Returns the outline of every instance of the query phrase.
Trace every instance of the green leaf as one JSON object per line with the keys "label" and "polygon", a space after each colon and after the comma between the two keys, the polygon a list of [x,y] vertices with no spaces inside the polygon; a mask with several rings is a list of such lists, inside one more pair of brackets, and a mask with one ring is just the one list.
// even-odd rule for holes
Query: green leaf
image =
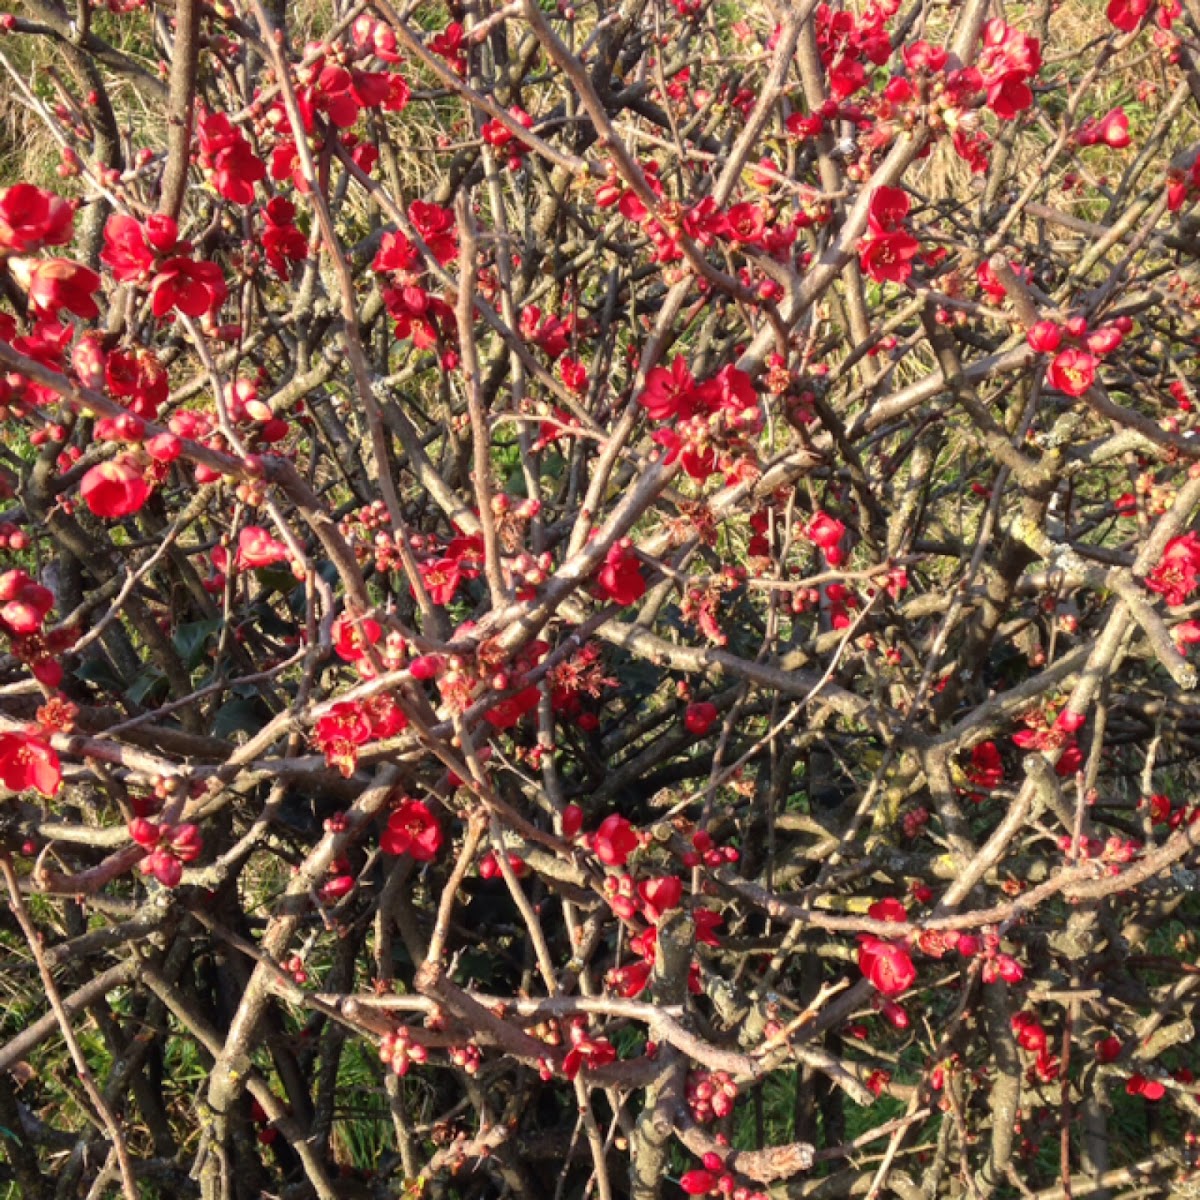
{"label": "green leaf", "polygon": [[186,623],[178,627],[173,639],[173,645],[189,671],[194,670],[200,665],[204,657],[204,651],[207,640],[222,627],[222,618],[210,618],[194,622]]}
{"label": "green leaf", "polygon": [[218,737],[227,738],[238,732],[253,734],[263,727],[266,719],[261,701],[256,696],[252,698],[236,698],[227,702],[218,709],[213,719],[213,734]]}
{"label": "green leaf", "polygon": [[106,658],[99,655],[82,661],[74,672],[75,676],[83,682],[91,684],[105,692],[118,693],[122,691],[125,685],[123,680],[115,672],[112,666]]}
{"label": "green leaf", "polygon": [[155,668],[147,668],[140,673],[125,691],[125,695],[132,703],[140,705],[158,688],[166,682],[166,676]]}

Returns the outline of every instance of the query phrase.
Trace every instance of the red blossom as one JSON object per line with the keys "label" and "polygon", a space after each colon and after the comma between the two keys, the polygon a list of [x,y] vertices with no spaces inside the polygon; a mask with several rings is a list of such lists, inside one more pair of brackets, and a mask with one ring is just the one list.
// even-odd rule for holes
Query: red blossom
{"label": "red blossom", "polygon": [[572,1032],[573,1045],[563,1060],[562,1068],[565,1076],[569,1079],[574,1079],[581,1069],[593,1070],[615,1061],[617,1057],[617,1052],[610,1042],[602,1038],[593,1038],[583,1033],[576,1027]]}
{"label": "red blossom", "polygon": [[669,368],[656,367],[649,372],[644,389],[637,398],[652,420],[684,419],[692,415],[695,408],[697,389],[695,379],[682,356],[677,356]]}
{"label": "red blossom", "polygon": [[240,531],[237,559],[238,569],[245,570],[266,567],[287,559],[289,554],[287,546],[273,537],[267,530],[259,526],[247,526]]}
{"label": "red blossom", "polygon": [[869,278],[877,282],[903,283],[912,275],[912,261],[920,251],[920,245],[916,238],[906,231],[898,230],[893,232],[875,234],[859,242],[860,265]]}
{"label": "red blossom", "polygon": [[908,952],[902,946],[863,934],[859,940],[858,965],[863,974],[879,992],[886,996],[898,995],[910,988],[916,978],[916,971]]}
{"label": "red blossom", "polygon": [[682,880],[677,876],[663,876],[640,882],[637,889],[646,918],[655,924],[659,923],[666,912],[680,906],[683,890]]}
{"label": "red blossom", "polygon": [[1140,1096],[1149,1101],[1156,1101],[1162,1099],[1166,1093],[1166,1089],[1163,1083],[1155,1079],[1150,1079],[1139,1073],[1134,1073],[1126,1082],[1125,1091],[1132,1096]]}
{"label": "red blossom", "polygon": [[48,798],[56,795],[60,789],[62,775],[59,757],[53,747],[35,733],[11,731],[0,733],[0,781],[12,791],[36,790]]}
{"label": "red blossom", "polygon": [[142,470],[129,457],[121,457],[97,464],[86,473],[80,483],[80,493],[91,512],[97,516],[108,519],[116,519],[136,513],[143,507],[151,492]]}
{"label": "red blossom", "polygon": [[537,708],[541,694],[537,686],[529,686],[506,698],[485,712],[485,718],[495,729],[502,730],[510,728],[518,723],[523,716]]}
{"label": "red blossom", "polygon": [[1028,329],[1026,335],[1027,343],[1036,353],[1053,353],[1059,348],[1062,338],[1062,331],[1056,323],[1048,320],[1043,320],[1037,322]]}
{"label": "red blossom", "polygon": [[390,815],[386,829],[379,844],[384,853],[397,856],[407,854],[417,862],[429,862],[435,859],[443,841],[442,831],[431,811],[422,801],[406,798]]}
{"label": "red blossom", "polygon": [[624,867],[629,857],[640,846],[640,838],[627,819],[615,814],[606,818],[597,829],[592,839],[592,846],[598,858],[607,865],[619,868]]}
{"label": "red blossom", "polygon": [[1070,347],[1059,352],[1046,370],[1046,379],[1051,386],[1071,396],[1081,396],[1088,391],[1094,382],[1097,368],[1099,364],[1097,359],[1087,352],[1074,347]]}
{"label": "red blossom", "polygon": [[1184,604],[1200,584],[1200,536],[1194,531],[1169,540],[1158,564],[1145,577],[1145,587],[1162,595],[1169,606],[1176,607]]}
{"label": "red blossom", "polygon": [[682,1189],[687,1195],[706,1195],[715,1190],[718,1180],[718,1175],[713,1171],[698,1169],[692,1169],[682,1175],[679,1182]]}
{"label": "red blossom", "polygon": [[74,205],[56,195],[27,183],[19,183],[0,193],[0,253],[17,254],[30,254],[48,245],[64,245],[70,243],[73,233]]}
{"label": "red blossom", "polygon": [[160,266],[151,285],[152,309],[156,317],[163,317],[174,308],[188,317],[198,318],[219,308],[226,298],[227,288],[221,268],[214,262],[197,261],[181,256],[169,259]]}
{"label": "red blossom", "polygon": [[837,548],[847,530],[843,523],[822,510],[818,510],[803,530],[806,537],[827,552]]}
{"label": "red blossom", "polygon": [[603,598],[621,606],[628,606],[639,600],[646,593],[646,582],[641,573],[639,561],[628,539],[621,539],[611,547],[597,577],[598,588]]}
{"label": "red blossom", "polygon": [[695,736],[702,737],[706,735],[718,718],[719,712],[716,705],[710,702],[700,702],[689,705],[685,713],[684,722],[686,729]]}
{"label": "red blossom", "polygon": [[101,284],[100,276],[90,269],[67,259],[31,259],[15,258],[9,260],[9,270],[20,285],[26,289],[29,304],[37,312],[50,317],[58,317],[63,310],[84,319],[93,319],[100,314],[94,296]]}
{"label": "red blossom", "polygon": [[999,750],[994,742],[988,741],[979,744],[972,749],[971,766],[967,776],[975,786],[990,789],[1000,786],[1003,782],[1004,775],[1003,766]]}

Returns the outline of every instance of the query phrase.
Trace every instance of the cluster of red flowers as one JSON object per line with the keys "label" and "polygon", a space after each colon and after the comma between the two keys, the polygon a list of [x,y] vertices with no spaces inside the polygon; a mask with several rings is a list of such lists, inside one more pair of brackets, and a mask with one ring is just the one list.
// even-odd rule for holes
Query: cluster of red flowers
{"label": "cluster of red flowers", "polygon": [[816,9],[816,25],[818,45],[822,62],[825,67],[831,93],[835,100],[844,100],[865,86],[868,80],[865,62],[879,67],[891,58],[892,48],[886,25],[899,9],[898,0],[885,0],[866,5],[861,15],[823,3]]}
{"label": "cluster of red flowers", "polygon": [[329,765],[335,766],[348,779],[355,770],[360,749],[369,742],[378,741],[394,736],[408,726],[407,718],[390,695],[382,694],[363,700],[340,701],[332,705],[315,723],[312,740],[324,754]]}
{"label": "cluster of red flowers", "polygon": [[841,521],[822,510],[818,510],[803,530],[805,536],[823,551],[826,561],[830,567],[840,566],[845,560],[845,554],[842,544],[847,529]]}
{"label": "cluster of red flowers", "polygon": [[1109,0],[1106,10],[1107,18],[1117,29],[1127,33],[1136,30],[1153,10],[1155,22],[1160,32],[1169,32],[1174,22],[1183,13],[1179,0]]}
{"label": "cluster of red flowers", "polygon": [[424,1064],[428,1059],[428,1051],[424,1043],[414,1040],[412,1031],[405,1025],[395,1031],[386,1033],[382,1037],[378,1056],[398,1077],[404,1077],[413,1063]]}
{"label": "cluster of red flowers", "polygon": [[[917,973],[910,954],[905,947],[895,942],[864,934],[859,936],[858,966],[862,973],[883,997],[894,997],[908,990],[915,981]],[[877,920],[904,922],[908,919],[907,910],[898,900],[888,899],[874,903],[867,912],[870,917]]]}
{"label": "cluster of red flowers", "polygon": [[152,875],[165,887],[174,888],[180,883],[184,864],[195,861],[202,852],[203,843],[199,828],[193,824],[159,824],[139,815],[128,822],[128,832],[135,843],[147,852],[140,862],[139,867],[143,874]]}
{"label": "cluster of red flowers", "polygon": [[685,1088],[685,1098],[694,1120],[699,1124],[706,1125],[716,1120],[725,1118],[732,1114],[739,1094],[738,1084],[727,1071],[694,1070],[688,1073]]}
{"label": "cluster of red flowers", "polygon": [[1200,584],[1200,534],[1189,532],[1169,541],[1159,562],[1145,577],[1145,586],[1151,590],[1162,595],[1168,605],[1174,607],[1184,605]]}
{"label": "cluster of red flowers", "polygon": [[169,216],[156,214],[141,222],[130,216],[116,213],[106,223],[101,261],[109,267],[116,281],[148,286],[153,314],[161,319],[173,310],[195,319],[215,312],[225,300],[228,290],[221,268],[214,262],[193,257],[195,248],[190,242],[180,241],[177,222]]}
{"label": "cluster of red flowers", "polygon": [[1032,1013],[1021,1011],[1013,1015],[1010,1022],[1012,1031],[1019,1046],[1033,1054],[1035,1059],[1028,1072],[1030,1085],[1050,1082],[1059,1077],[1060,1061],[1050,1050],[1047,1032],[1038,1019]]}
{"label": "cluster of red flowers", "polygon": [[[1062,327],[1048,320],[1039,321],[1027,331],[1027,343],[1040,354],[1056,354],[1046,370],[1046,379],[1051,386],[1070,396],[1080,396],[1086,393],[1095,381],[1096,373],[1102,359],[1117,350],[1133,327],[1132,319],[1123,315],[1111,324],[1090,331],[1083,317],[1070,318]],[[1064,335],[1074,343],[1060,350]]]}
{"label": "cluster of red flowers", "polygon": [[738,1184],[734,1176],[726,1170],[721,1155],[715,1152],[708,1152],[702,1158],[703,1167],[686,1171],[679,1180],[680,1186],[685,1193],[691,1196],[718,1196],[733,1200],[768,1200],[765,1193],[754,1191],[744,1185]]}
{"label": "cluster of red flowers", "polygon": [[266,165],[255,154],[252,147],[240,130],[236,128],[225,113],[200,111],[197,115],[196,128],[199,145],[199,165],[221,196],[235,204],[248,205],[254,202],[254,185],[266,177]]}
{"label": "cluster of red flowers", "polygon": [[868,212],[868,233],[859,243],[860,265],[865,273],[874,281],[904,283],[912,273],[912,261],[920,251],[920,243],[904,226],[910,207],[909,197],[902,189],[880,186],[872,195]]}
{"label": "cluster of red flowers", "polygon": [[750,377],[733,365],[727,365],[702,382],[697,381],[682,356],[677,356],[669,367],[654,367],[637,399],[653,421],[664,423],[653,433],[653,440],[666,451],[665,461],[670,464],[678,460],[689,477],[704,481],[720,467],[727,472],[733,470],[736,456],[751,452],[747,439],[761,430],[762,420],[758,397]]}
{"label": "cluster of red flowers", "polygon": [[[386,277],[383,295],[385,306],[395,322],[395,333],[400,340],[410,340],[417,349],[440,348],[447,367],[457,361],[450,350],[457,343],[457,329],[453,310],[445,300],[430,293],[421,283],[426,268],[421,252],[402,231],[384,234],[372,266],[375,271]],[[410,204],[408,215],[414,229],[435,262],[444,265],[457,257],[458,247],[453,215],[449,210],[418,199]]]}
{"label": "cluster of red flowers", "polygon": [[1055,767],[1057,774],[1066,777],[1073,775],[1083,761],[1082,751],[1075,739],[1075,734],[1085,725],[1086,717],[1065,707],[1051,722],[1048,711],[1039,708],[1024,714],[1021,719],[1026,727],[1014,734],[1012,739],[1015,745],[1024,750],[1059,751]]}
{"label": "cluster of red flowers", "polygon": [[29,666],[36,679],[47,687],[54,688],[60,684],[63,674],[60,655],[75,642],[77,635],[74,629],[46,629],[45,622],[55,603],[54,595],[49,589],[34,581],[23,569],[14,569],[0,573],[0,631],[8,636],[12,652],[17,659]]}

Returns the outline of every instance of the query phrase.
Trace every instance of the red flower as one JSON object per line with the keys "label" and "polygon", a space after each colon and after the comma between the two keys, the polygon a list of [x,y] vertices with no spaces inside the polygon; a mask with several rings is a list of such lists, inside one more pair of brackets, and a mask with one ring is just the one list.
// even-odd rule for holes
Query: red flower
{"label": "red flower", "polygon": [[446,605],[452,600],[462,578],[463,574],[459,560],[448,557],[420,563],[419,568],[426,590],[432,603],[439,605]]}
{"label": "red flower", "polygon": [[1145,578],[1147,588],[1164,596],[1167,604],[1172,607],[1184,604],[1200,582],[1200,538],[1194,531],[1168,541],[1161,560]]}
{"label": "red flower", "polygon": [[1014,120],[1018,114],[1031,106],[1033,102],[1033,94],[1026,81],[1025,72],[1014,71],[1007,73],[990,83],[987,90],[987,105],[1001,120]]}
{"label": "red flower", "polygon": [[262,236],[263,248],[271,269],[283,279],[290,274],[290,264],[307,257],[308,243],[302,232],[293,224],[295,216],[295,206],[286,198],[276,196],[263,209],[265,226]]}
{"label": "red flower", "polygon": [[1026,336],[1027,343],[1036,353],[1054,353],[1061,343],[1062,331],[1054,321],[1044,320],[1036,323],[1028,329]]}
{"label": "red flower", "polygon": [[860,266],[873,281],[903,283],[912,273],[912,260],[920,252],[920,244],[910,233],[901,230],[894,232],[874,235],[859,243]]}
{"label": "red flower", "polygon": [[866,1086],[875,1096],[879,1096],[889,1084],[891,1080],[891,1073],[882,1069],[876,1069],[870,1073],[866,1081]]}
{"label": "red flower", "polygon": [[989,741],[978,745],[972,749],[972,762],[968,777],[972,783],[979,787],[988,788],[998,787],[1003,781],[1004,774],[1000,753],[995,743]]}
{"label": "red flower", "polygon": [[681,1176],[679,1183],[683,1191],[689,1195],[706,1195],[716,1188],[718,1177],[716,1173],[707,1170],[693,1169]]}
{"label": "red flower", "polygon": [[563,1072],[568,1079],[574,1079],[582,1068],[593,1070],[615,1061],[617,1057],[616,1049],[603,1037],[594,1039],[572,1029],[572,1037],[578,1039],[563,1060]]}
{"label": "red flower", "polygon": [[175,308],[188,317],[197,318],[220,307],[227,295],[227,287],[222,271],[216,263],[198,262],[186,257],[176,257],[168,260],[162,265],[151,286],[152,309],[156,317],[162,317]]}
{"label": "red flower", "polygon": [[606,818],[598,828],[593,838],[593,849],[599,859],[607,865],[620,868],[625,865],[629,857],[640,844],[640,839],[627,818],[614,814]]}
{"label": "red flower", "polygon": [[827,552],[837,547],[845,534],[846,528],[844,524],[824,511],[818,510],[812,519],[804,529],[806,537]]}
{"label": "red flower", "polygon": [[610,548],[598,576],[599,589],[603,598],[622,606],[631,605],[641,598],[646,590],[646,583],[640,571],[639,562],[628,539],[621,539]]}
{"label": "red flower", "polygon": [[1141,1095],[1147,1100],[1154,1101],[1162,1099],[1166,1091],[1165,1086],[1157,1080],[1148,1079],[1139,1073],[1134,1073],[1126,1082],[1126,1093],[1132,1096]]}
{"label": "red flower", "polygon": [[466,52],[463,47],[464,37],[464,28],[460,22],[452,22],[441,33],[430,39],[428,46],[430,51],[446,59],[449,66],[458,74],[464,74],[467,65]]}
{"label": "red flower", "polygon": [[27,290],[29,303],[35,311],[50,317],[56,317],[64,310],[85,319],[92,319],[100,315],[94,296],[101,284],[100,276],[88,268],[70,260],[57,258],[36,260],[15,258],[8,261],[13,278]]}
{"label": "red flower", "polygon": [[682,356],[677,356],[673,361],[670,368],[656,367],[650,371],[644,388],[638,399],[652,420],[685,419],[694,415],[697,389],[694,378]]}
{"label": "red flower", "polygon": [[313,740],[325,755],[327,763],[337,766],[340,772],[348,778],[353,774],[357,760],[358,748],[371,739],[371,725],[361,705],[353,702],[339,702],[316,721]]}
{"label": "red flower", "polygon": [[266,177],[266,166],[254,153],[250,144],[225,113],[200,113],[197,123],[201,167],[211,174],[213,184],[220,195],[236,204],[250,205],[254,199],[254,184]]}
{"label": "red flower", "polygon": [[562,836],[569,840],[574,839],[579,833],[582,828],[584,817],[583,809],[575,803],[569,803],[562,811]]}
{"label": "red flower", "polygon": [[27,183],[19,183],[0,194],[0,251],[18,254],[31,253],[47,245],[64,245],[70,242],[73,232],[74,206],[56,195]]}
{"label": "red flower", "polygon": [[1045,1050],[1047,1046],[1047,1034],[1044,1028],[1031,1013],[1017,1012],[1011,1019],[1011,1027],[1018,1043],[1021,1047],[1035,1053],[1039,1053]]}
{"label": "red flower", "polygon": [[605,980],[607,986],[623,998],[629,999],[637,996],[648,986],[652,970],[652,962],[642,960],[620,968],[613,968],[607,974]]}
{"label": "red flower", "polygon": [[695,937],[698,944],[720,947],[720,942],[715,930],[724,923],[724,918],[719,912],[706,908],[695,908],[692,914],[695,930]]}
{"label": "red flower", "polygon": [[363,711],[368,723],[370,739],[381,740],[394,736],[407,727],[408,719],[390,694],[382,694],[371,697],[362,702]]}
{"label": "red flower", "polygon": [[663,876],[641,882],[638,886],[638,893],[642,901],[643,911],[648,920],[657,924],[668,910],[679,907],[682,897],[683,887],[682,880],[676,876]]}
{"label": "red flower", "polygon": [[1078,397],[1087,392],[1094,382],[1098,360],[1090,354],[1077,348],[1067,348],[1056,355],[1046,371],[1046,377],[1051,386],[1068,395]]}
{"label": "red flower", "polygon": [[1131,142],[1128,117],[1122,108],[1117,107],[1092,124],[1088,131],[1089,145],[1100,141],[1111,148],[1118,149],[1127,147]]}
{"label": "red flower", "polygon": [[436,678],[444,665],[441,656],[429,654],[414,658],[408,665],[413,678],[421,682],[426,682]]}
{"label": "red flower", "polygon": [[1110,22],[1119,30],[1123,32],[1131,32],[1137,28],[1150,9],[1151,0],[1110,0],[1106,10],[1106,14]]}
{"label": "red flower", "polygon": [[689,732],[698,737],[702,737],[706,735],[718,717],[718,710],[716,705],[710,702],[702,702],[689,705],[685,713],[684,722],[685,726]]}
{"label": "red flower", "polygon": [[181,882],[183,865],[181,861],[165,849],[156,849],[140,861],[139,868],[143,874],[152,875],[166,888],[175,888]]}
{"label": "red flower", "polygon": [[907,990],[916,979],[916,971],[908,952],[900,945],[864,935],[860,939],[858,965],[863,974],[879,992],[886,996],[895,996]]}
{"label": "red flower", "polygon": [[402,232],[384,233],[380,243],[380,247],[372,264],[372,269],[381,273],[412,273],[420,267],[420,257],[415,247]]}
{"label": "red flower", "polygon": [[870,231],[875,234],[884,234],[893,232],[901,226],[910,211],[910,198],[903,189],[881,186],[872,194],[868,211],[868,223]]}
{"label": "red flower", "polygon": [[868,916],[872,919],[904,924],[908,919],[907,909],[901,901],[893,897],[888,897],[872,904],[868,910]]}
{"label": "red flower", "polygon": [[191,823],[165,827],[167,842],[172,853],[183,862],[193,862],[202,854],[203,845],[202,836],[198,827]]}
{"label": "red flower", "polygon": [[495,728],[501,730],[511,728],[526,714],[536,708],[540,699],[540,690],[535,686],[530,686],[505,699],[485,712],[485,719]]}
{"label": "red flower", "polygon": [[729,363],[697,388],[697,397],[705,411],[727,410],[736,413],[743,413],[758,406],[758,399],[751,376]]}
{"label": "red flower", "polygon": [[148,244],[145,231],[140,223],[132,217],[121,214],[114,214],[109,217],[104,230],[105,245],[100,257],[101,261],[112,269],[114,278],[119,282],[137,282],[148,276],[156,261],[156,254],[153,248]]}
{"label": "red flower", "polygon": [[152,491],[141,470],[127,456],[99,463],[85,474],[80,485],[80,493],[93,515],[109,519],[124,517],[140,510]]}
{"label": "red flower", "polygon": [[0,574],[0,622],[9,633],[19,636],[27,636],[40,630],[45,617],[54,606],[54,595],[50,590],[34,582],[24,570],[14,569]]}
{"label": "red flower", "polygon": [[368,617],[362,617],[355,620],[347,613],[343,613],[335,620],[332,631],[334,649],[342,659],[348,662],[356,662],[365,657],[367,645],[373,645],[379,641],[382,636],[382,628],[378,622]]}
{"label": "red flower", "polygon": [[440,850],[443,840],[441,829],[428,807],[421,801],[406,798],[392,813],[380,844],[384,853],[394,855],[408,854],[415,860],[421,862],[433,861]]}
{"label": "red flower", "polygon": [[167,399],[169,392],[169,378],[166,370],[151,351],[142,348],[129,351],[115,350],[108,354],[104,362],[104,380],[112,396],[128,401],[126,406],[136,415],[151,420],[157,418],[159,406]]}
{"label": "red flower", "polygon": [[0,735],[0,779],[6,787],[14,791],[33,789],[48,797],[56,795],[61,785],[61,764],[56,752],[47,742],[33,734],[21,732],[6,732]]}
{"label": "red flower", "polygon": [[239,542],[237,564],[240,570],[254,569],[268,566],[287,559],[289,553],[286,545],[274,538],[266,529],[256,526],[250,526],[242,529],[239,535]]}
{"label": "red flower", "polygon": [[439,264],[444,265],[455,258],[458,252],[457,239],[453,213],[448,209],[426,201],[416,200],[409,207],[409,216],[414,226]]}

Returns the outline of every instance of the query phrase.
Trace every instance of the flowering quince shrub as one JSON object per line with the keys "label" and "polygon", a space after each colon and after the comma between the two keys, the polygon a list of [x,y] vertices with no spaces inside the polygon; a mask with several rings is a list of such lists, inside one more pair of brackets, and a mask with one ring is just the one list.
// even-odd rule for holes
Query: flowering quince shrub
{"label": "flowering quince shrub", "polygon": [[1200,357],[1200,26],[1176,0],[1061,6],[707,3],[419,5],[111,0],[77,6],[37,2],[0,18],[10,99],[61,153],[56,173],[0,187],[0,868],[3,883],[0,1179],[24,1195],[546,1198],[1100,1196],[1194,1192],[1200,1108],[1195,1062],[1200,858],[1200,429],[1195,397]]}

